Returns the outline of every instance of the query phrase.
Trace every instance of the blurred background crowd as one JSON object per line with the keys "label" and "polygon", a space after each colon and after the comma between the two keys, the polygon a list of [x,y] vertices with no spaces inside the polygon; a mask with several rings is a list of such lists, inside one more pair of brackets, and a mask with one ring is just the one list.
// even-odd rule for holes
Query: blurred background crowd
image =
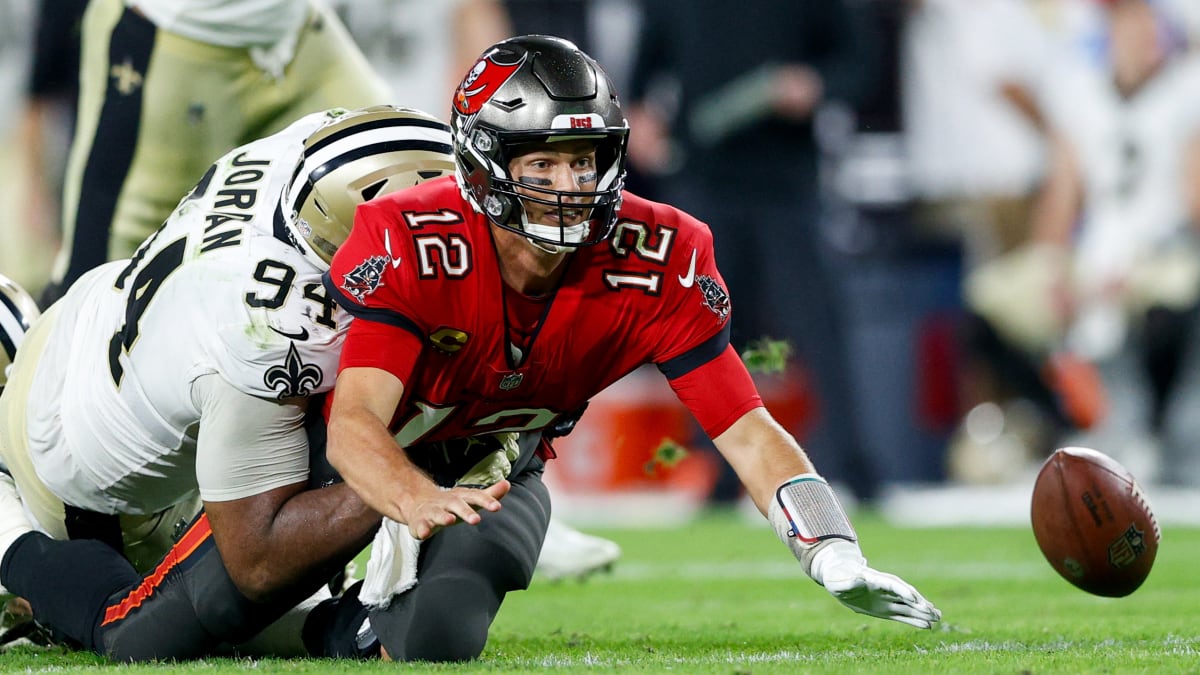
{"label": "blurred background crowd", "polygon": [[[548,33],[572,39],[605,66],[616,83],[631,126],[629,190],[683,208],[711,225],[720,267],[734,299],[733,341],[742,350],[760,349],[764,338],[785,341],[793,350],[784,372],[760,376],[764,396],[828,476],[868,503],[894,484],[1002,484],[1028,477],[1055,446],[1089,445],[1117,457],[1145,483],[1200,486],[1200,365],[1195,328],[1200,279],[1200,0],[687,0],[331,0],[328,22],[342,22],[396,102],[447,118],[451,91],[485,45],[513,33]],[[39,297],[51,284],[63,231],[63,192],[79,94],[83,0],[0,0],[0,271]],[[605,482],[618,488],[651,471],[662,437],[671,436],[697,457],[709,457],[682,407],[661,398],[661,381],[634,375],[619,395],[595,405],[559,461],[567,489]],[[696,477],[711,501],[737,500],[736,482],[713,459]]]}

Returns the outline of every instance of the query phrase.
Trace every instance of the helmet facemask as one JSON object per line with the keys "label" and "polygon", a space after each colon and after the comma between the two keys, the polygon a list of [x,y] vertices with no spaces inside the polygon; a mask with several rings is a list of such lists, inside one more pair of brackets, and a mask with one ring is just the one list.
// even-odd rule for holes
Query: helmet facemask
{"label": "helmet facemask", "polygon": [[[568,41],[540,36],[525,36],[504,41],[487,50],[459,88],[452,111],[458,181],[466,199],[494,225],[521,235],[540,249],[553,253],[606,241],[614,227],[624,185],[628,128],[610,81],[598,64]],[[595,188],[589,191],[563,191],[514,179],[508,167],[522,145],[584,139],[595,143],[597,178]],[[571,215],[582,210],[583,222],[563,227],[530,222],[525,206],[535,204],[557,210],[559,222],[569,222]]]}
{"label": "helmet facemask", "polygon": [[[535,141],[519,138],[499,142],[501,150],[496,159],[496,172],[491,181],[491,189],[483,201],[484,212],[501,227],[522,235],[549,252],[559,253],[562,249],[593,245],[606,240],[611,233],[615,220],[615,212],[620,208],[624,177],[615,158],[624,151],[624,136],[592,137],[573,135],[547,137],[543,135]],[[558,141],[583,140],[595,143],[596,170],[593,189],[558,190],[548,185],[541,185],[534,177],[513,178],[509,166],[512,159],[522,155],[525,147],[538,141],[549,141],[550,147]],[[572,225],[550,225],[529,221],[528,205],[547,207],[557,214],[557,222]]]}

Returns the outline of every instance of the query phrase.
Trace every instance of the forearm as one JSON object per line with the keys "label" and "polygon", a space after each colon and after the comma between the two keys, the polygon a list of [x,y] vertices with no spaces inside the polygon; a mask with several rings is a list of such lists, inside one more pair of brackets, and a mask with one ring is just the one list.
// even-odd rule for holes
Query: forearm
{"label": "forearm", "polygon": [[378,416],[366,409],[352,407],[341,411],[330,419],[328,459],[350,487],[374,510],[399,522],[407,522],[405,514],[406,497],[428,493],[439,489],[430,478],[411,462],[386,429]]}
{"label": "forearm", "polygon": [[732,466],[759,510],[765,516],[776,491],[783,482],[796,475],[817,472],[807,455],[791,435],[776,422],[765,409],[760,407],[748,412],[713,441]]}
{"label": "forearm", "polygon": [[[275,513],[253,536],[223,547],[219,534],[229,531],[218,527],[219,519],[213,526],[223,553],[231,550],[237,552],[224,555],[229,573],[242,592],[252,599],[262,601],[300,586],[307,587],[325,582],[357,555],[369,543],[381,516],[366,505],[350,487],[342,483],[325,488],[300,490],[284,500]],[[212,520],[219,504],[206,505]]]}

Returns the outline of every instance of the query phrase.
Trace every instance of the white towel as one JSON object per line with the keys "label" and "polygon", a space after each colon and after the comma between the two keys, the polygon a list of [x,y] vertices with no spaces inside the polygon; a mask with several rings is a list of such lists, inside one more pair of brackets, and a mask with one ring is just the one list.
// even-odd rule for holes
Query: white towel
{"label": "white towel", "polygon": [[359,598],[362,603],[371,608],[386,609],[394,597],[413,587],[417,582],[417,565],[421,542],[410,534],[408,526],[385,517],[371,545],[371,552]]}
{"label": "white towel", "polygon": [[[417,566],[421,542],[411,535],[407,525],[385,517],[373,541],[362,588],[359,595],[360,600],[366,607],[386,609],[394,597],[412,588],[417,582]],[[489,486],[507,477],[511,471],[511,463],[519,457],[518,433],[495,434],[495,440],[499,442],[500,448],[482,459],[458,481],[457,485]]]}

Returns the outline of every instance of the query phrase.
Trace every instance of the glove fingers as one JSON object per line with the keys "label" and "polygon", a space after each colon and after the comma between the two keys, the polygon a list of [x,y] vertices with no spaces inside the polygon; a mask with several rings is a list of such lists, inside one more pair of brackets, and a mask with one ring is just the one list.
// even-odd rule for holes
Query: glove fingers
{"label": "glove fingers", "polygon": [[892,615],[894,616],[880,617],[891,619],[895,621],[921,629],[932,629],[932,620],[924,619],[900,615]]}
{"label": "glove fingers", "polygon": [[903,616],[922,621],[928,624],[940,619],[940,614],[937,610],[927,603],[920,605],[912,605],[899,603],[895,603],[888,606],[888,611],[894,615],[899,616]]}
{"label": "glove fingers", "polygon": [[877,572],[867,581],[906,603],[913,604],[924,602],[924,598],[910,585],[898,577],[889,573]]}
{"label": "glove fingers", "polygon": [[942,617],[934,606],[912,587],[893,575],[876,572],[864,575],[854,583],[839,583],[837,589],[830,589],[838,600],[857,612],[878,618],[889,619],[920,628],[929,628]]}
{"label": "glove fingers", "polygon": [[924,618],[935,621],[940,619],[940,612],[912,586],[895,575],[879,572],[875,572],[879,577],[867,580],[881,589],[880,596],[911,608],[915,615]]}

